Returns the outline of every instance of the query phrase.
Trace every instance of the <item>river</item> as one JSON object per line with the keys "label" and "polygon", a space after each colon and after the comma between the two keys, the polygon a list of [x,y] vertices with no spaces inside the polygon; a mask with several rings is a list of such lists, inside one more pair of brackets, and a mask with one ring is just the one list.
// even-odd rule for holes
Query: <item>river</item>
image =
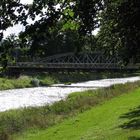
{"label": "river", "polygon": [[70,93],[75,92],[82,91],[90,89],[96,89],[106,87],[108,87],[115,84],[123,84],[128,82],[132,82],[140,80],[140,76],[136,76],[138,77],[119,78],[110,79],[106,79],[96,80],[78,83],[74,83],[70,85],[58,84],[54,85],[51,87],[38,87],[32,88],[16,89],[0,91],[0,112],[7,111],[5,110],[15,109],[32,106],[33,107],[38,106],[42,106],[47,104],[51,104],[62,99],[65,99]]}

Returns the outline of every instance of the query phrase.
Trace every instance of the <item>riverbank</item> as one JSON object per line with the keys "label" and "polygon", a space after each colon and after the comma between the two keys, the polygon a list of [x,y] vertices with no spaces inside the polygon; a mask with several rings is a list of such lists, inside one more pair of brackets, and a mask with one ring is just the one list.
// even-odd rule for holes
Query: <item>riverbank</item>
{"label": "riverbank", "polygon": [[135,90],[134,90],[128,94],[126,94],[116,97],[105,102],[100,105],[95,105],[97,106],[93,107],[87,111],[83,111],[82,113],[77,113],[79,114],[74,117],[70,117],[69,119],[63,121],[63,122],[56,125],[47,129],[36,129],[28,131],[27,130],[24,134],[17,136],[19,137],[15,137],[15,140],[139,140],[140,138],[140,114],[139,116],[140,110],[140,88],[139,88]]}
{"label": "riverbank", "polygon": [[1,126],[0,133],[1,140],[9,140],[13,134],[22,133],[20,132],[25,132],[25,130],[33,130],[33,131],[37,129],[45,129],[50,127],[61,122],[67,118],[73,116],[74,116],[89,109],[94,106],[99,105],[97,104],[102,104],[107,101],[115,97],[132,92],[134,90],[140,87],[140,82],[137,82],[133,83],[129,83],[121,85],[114,85],[110,87],[103,89],[86,91],[84,92],[73,93],[69,95],[66,99],[67,100],[62,100],[53,104],[54,105],[48,106],[48,105],[43,107],[29,108],[22,109],[18,110],[9,111],[1,113],[0,114],[0,122]]}
{"label": "riverbank", "polygon": [[108,87],[115,84],[123,84],[129,82],[134,82],[140,80],[140,77],[128,77],[126,78],[120,78],[106,79],[89,81],[85,82],[75,83],[69,85],[61,84],[56,84],[51,86],[43,87],[26,88],[20,89],[16,89],[0,91],[0,111],[5,111],[10,109],[14,109],[28,107],[32,106],[33,107],[39,106],[43,106],[47,104],[51,104],[55,102],[66,98],[70,93],[75,92],[79,92],[92,89],[97,89],[101,88]]}
{"label": "riverbank", "polygon": [[72,83],[82,82],[85,81],[101,79],[114,78],[119,78],[136,76],[140,75],[140,72],[128,73],[130,72],[125,73],[109,72],[72,72],[70,73],[66,72],[62,72],[64,73],[58,72],[60,73],[43,73],[39,74],[21,75],[21,76],[17,78],[18,77],[5,77],[7,76],[0,77],[0,90],[14,89],[23,88],[35,87],[42,86],[48,86],[54,84],[59,84],[63,83],[68,85]]}

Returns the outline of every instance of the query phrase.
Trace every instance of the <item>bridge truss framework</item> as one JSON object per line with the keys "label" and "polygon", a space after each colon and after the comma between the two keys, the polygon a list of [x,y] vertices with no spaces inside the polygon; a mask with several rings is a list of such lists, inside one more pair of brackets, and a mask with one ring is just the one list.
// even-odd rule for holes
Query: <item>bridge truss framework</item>
{"label": "bridge truss framework", "polygon": [[128,66],[126,67],[122,67],[122,65],[121,61],[118,57],[114,56],[106,56],[105,54],[96,52],[94,53],[78,53],[80,54],[68,53],[55,55],[40,59],[37,59],[31,62],[17,62],[14,64],[10,64],[7,66],[11,69],[30,69],[54,70],[112,70],[131,69],[135,69],[134,65],[133,67]]}

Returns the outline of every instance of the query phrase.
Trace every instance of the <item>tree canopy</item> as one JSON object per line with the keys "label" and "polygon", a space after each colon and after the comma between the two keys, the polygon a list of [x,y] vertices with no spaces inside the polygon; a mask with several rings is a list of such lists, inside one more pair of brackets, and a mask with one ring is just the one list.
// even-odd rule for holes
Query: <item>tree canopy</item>
{"label": "tree canopy", "polygon": [[[130,58],[132,58],[139,61],[140,49],[139,47],[140,43],[140,24],[139,20],[140,14],[140,4],[139,0],[100,0],[38,0],[34,0],[32,5],[24,5],[20,3],[20,0],[2,0],[0,3],[0,30],[1,40],[3,36],[2,32],[11,26],[15,24],[20,23],[25,26],[25,31],[20,33],[21,43],[27,45],[30,50],[30,54],[33,56],[52,55],[50,54],[73,51],[76,52],[84,50],[86,51],[85,46],[90,46],[88,50],[102,49],[110,55],[114,55],[115,54],[120,55],[125,62],[128,62]],[[92,33],[96,28],[101,28],[98,34],[95,38]],[[29,24],[28,21],[29,18],[33,20],[35,24]],[[91,42],[94,43],[91,47]],[[23,47],[25,45],[19,45]]]}
{"label": "tree canopy", "polygon": [[132,59],[133,57],[134,62],[140,60],[140,46],[139,48],[140,42],[140,23],[139,19],[140,15],[140,4],[139,0],[131,1],[133,0],[120,0],[116,1],[110,0],[110,1],[106,3],[106,7],[104,11],[102,13],[101,25],[100,30],[98,37],[98,45],[105,50],[112,54],[116,53],[120,55],[124,61],[128,63],[131,57]]}
{"label": "tree canopy", "polygon": [[25,22],[27,18],[26,11],[28,9],[27,5],[22,5],[20,2],[20,0],[1,0],[0,3],[0,41],[2,40],[3,36],[3,31],[7,29],[7,28],[12,26],[20,22],[23,23]]}

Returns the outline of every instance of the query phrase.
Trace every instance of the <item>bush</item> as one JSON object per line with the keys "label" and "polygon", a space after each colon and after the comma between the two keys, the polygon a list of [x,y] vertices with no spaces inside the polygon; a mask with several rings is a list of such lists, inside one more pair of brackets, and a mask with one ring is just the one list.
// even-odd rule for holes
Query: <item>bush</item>
{"label": "bush", "polygon": [[31,78],[27,76],[22,76],[18,78],[10,78],[12,79],[5,78],[0,78],[0,90],[12,89],[16,88],[20,88],[31,87]]}
{"label": "bush", "polygon": [[53,78],[49,77],[45,77],[45,78],[40,80],[40,85],[44,86],[48,86],[53,84],[56,83],[57,83]]}
{"label": "bush", "polygon": [[31,84],[36,87],[39,87],[40,83],[40,81],[36,78],[35,78],[31,80]]}
{"label": "bush", "polygon": [[28,76],[21,76],[17,79],[14,79],[11,81],[14,86],[14,88],[20,88],[31,87],[32,86],[31,83],[31,78]]}
{"label": "bush", "polygon": [[3,132],[0,132],[0,140],[11,140],[9,134],[8,135],[5,131],[1,131]]}

